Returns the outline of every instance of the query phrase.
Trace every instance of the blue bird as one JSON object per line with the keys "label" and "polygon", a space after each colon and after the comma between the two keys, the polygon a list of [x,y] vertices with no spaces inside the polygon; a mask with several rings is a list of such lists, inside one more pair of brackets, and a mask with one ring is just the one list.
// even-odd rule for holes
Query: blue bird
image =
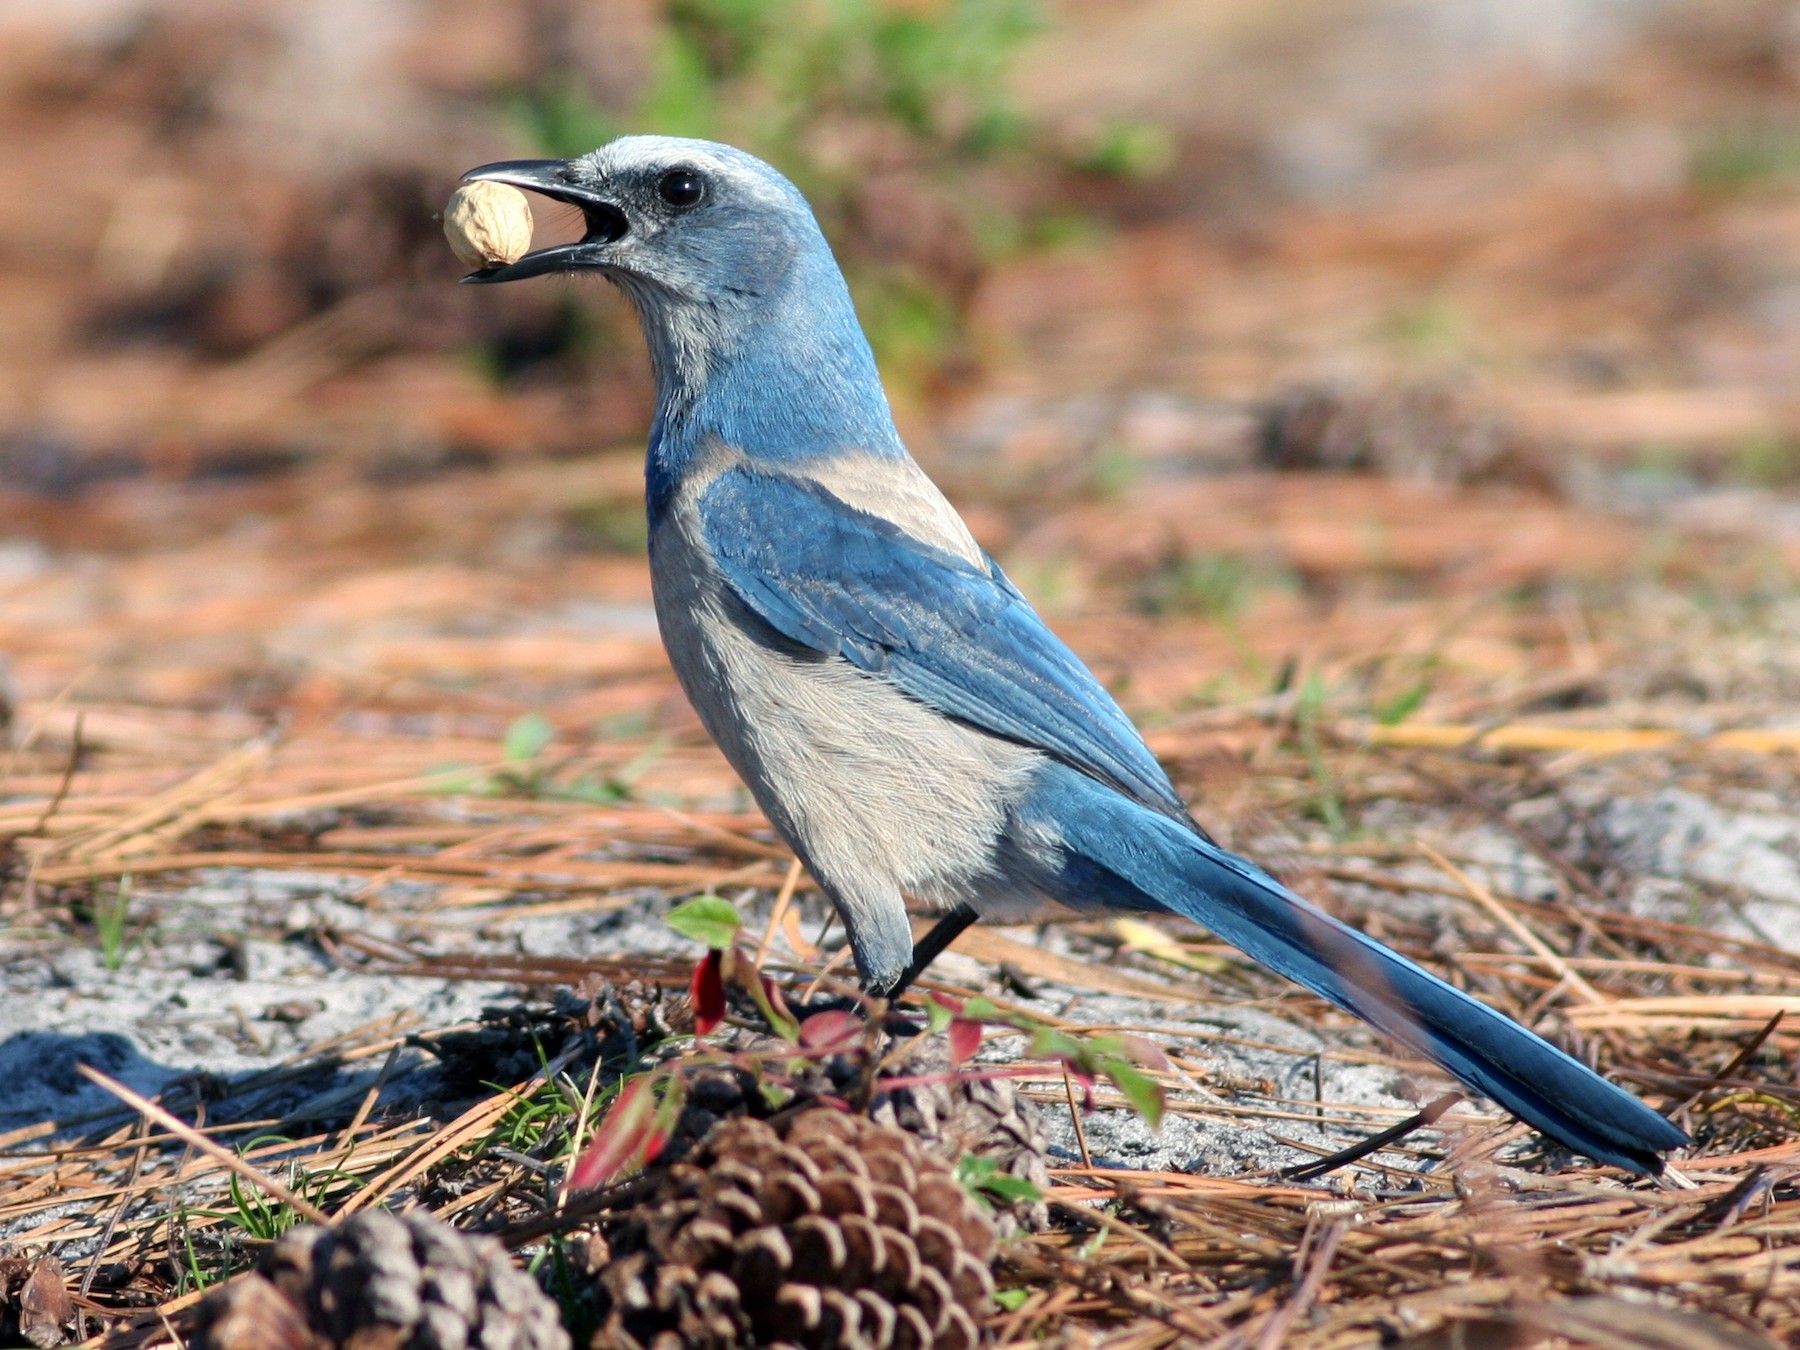
{"label": "blue bird", "polygon": [[[465,277],[490,284],[561,272],[595,272],[620,286],[635,307],[646,337],[658,395],[645,472],[655,609],[673,667],[704,725],[841,915],[865,987],[891,996],[974,919],[1023,915],[1047,898],[1084,910],[1170,913],[1187,917],[1285,977],[1374,1025],[1573,1149],[1637,1173],[1660,1172],[1663,1153],[1690,1141],[1678,1127],[1538,1036],[1308,903],[1203,833],[1125,713],[990,558],[903,446],[841,272],[802,194],[775,169],[737,148],[698,140],[632,135],[577,159],[491,163],[464,176],[530,190],[581,209],[585,236]],[[947,912],[916,951],[904,896]]]}

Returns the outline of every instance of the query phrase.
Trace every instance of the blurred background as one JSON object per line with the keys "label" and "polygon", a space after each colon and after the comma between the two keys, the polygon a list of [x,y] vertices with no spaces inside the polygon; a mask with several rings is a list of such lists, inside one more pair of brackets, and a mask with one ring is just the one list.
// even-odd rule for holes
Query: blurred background
{"label": "blurred background", "polygon": [[[1245,1276],[1203,1254],[1168,1286],[1089,1283],[1059,1246],[1050,1317],[1197,1313],[1235,1341],[1426,1339],[1501,1299],[1588,1308],[1716,1306],[1742,1326],[1799,1326],[1792,1219],[1800,919],[1800,0],[0,0],[0,1083],[0,1239],[56,1245],[102,1304],[166,1310],[279,1232],[261,1209],[238,1222],[73,1068],[89,1062],[223,1129],[318,1131],[282,1174],[322,1203],[360,1181],[476,1227],[531,1213],[573,1119],[495,1090],[538,1073],[570,1016],[502,1007],[456,1060],[450,1031],[523,988],[685,986],[698,948],[659,919],[673,900],[717,890],[760,927],[791,865],[677,690],[649,606],[641,464],[653,393],[636,322],[600,281],[465,287],[436,217],[464,169],[501,158],[581,153],[626,130],[726,138],[772,159],[807,191],[846,267],[908,442],[1009,573],[1118,696],[1207,828],[1315,900],[1684,1113],[1702,1142],[1704,1190],[1636,1210],[1587,1180],[1466,1243],[1500,1207],[1386,1205],[1321,1229],[1299,1190],[1192,1192],[1244,1219]],[[1079,1025],[1178,1035],[1208,1088],[1158,1135],[1118,1110],[1079,1123],[1067,1074],[1041,1080],[1063,1160],[1094,1158],[1238,1178],[1342,1145],[1430,1099],[1374,1041],[1182,925],[1167,948],[1099,920],[965,936],[933,975]],[[823,898],[804,889],[763,941],[775,969],[820,975],[837,947]],[[51,1131],[98,1121],[110,1143],[63,1150]],[[1174,1321],[1120,1331],[1141,1346],[1188,1330]],[[553,206],[537,218],[540,244],[577,226]]]}
{"label": "blurred background", "polygon": [[[663,672],[647,604],[639,462],[652,399],[644,354],[624,304],[598,282],[465,289],[434,217],[463,168],[505,156],[579,153],[624,130],[719,136],[775,159],[812,196],[849,271],[910,441],[983,538],[1137,713],[1155,724],[1286,697],[1373,721],[1603,708],[1612,722],[1767,721],[1800,690],[1800,400],[1800,6],[1781,0],[271,0],[267,0],[0,0],[0,646],[19,723],[55,727],[86,705],[90,745],[168,709],[244,714],[241,727],[375,710],[507,724],[531,708],[574,736],[605,735],[609,718],[696,734]],[[540,243],[572,223],[540,214]]]}

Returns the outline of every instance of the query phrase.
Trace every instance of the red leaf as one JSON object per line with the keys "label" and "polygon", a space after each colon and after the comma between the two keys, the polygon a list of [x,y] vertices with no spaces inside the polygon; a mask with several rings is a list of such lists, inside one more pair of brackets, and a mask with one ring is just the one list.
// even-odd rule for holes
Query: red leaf
{"label": "red leaf", "polygon": [[956,1017],[951,1023],[948,1030],[949,1049],[953,1065],[959,1065],[973,1057],[979,1049],[982,1039],[982,1026],[980,1022]]}
{"label": "red leaf", "polygon": [[764,974],[757,972],[766,999],[778,1018],[786,1018],[791,1025],[798,1022],[786,1003],[784,995],[780,987],[770,976]]}
{"label": "red leaf", "polygon": [[696,1034],[703,1035],[715,1028],[724,1018],[726,1006],[722,969],[722,952],[716,949],[709,949],[695,968],[690,987],[690,995],[694,1010]]}
{"label": "red leaf", "polygon": [[1144,1037],[1131,1034],[1120,1034],[1117,1039],[1126,1056],[1131,1062],[1143,1067],[1161,1071],[1172,1071],[1174,1067],[1172,1060],[1160,1046]]}
{"label": "red leaf", "polygon": [[830,1010],[810,1015],[799,1027],[799,1043],[805,1049],[819,1051],[835,1048],[860,1038],[866,1029],[863,1019],[845,1010]]}
{"label": "red leaf", "polygon": [[639,1077],[628,1082],[569,1173],[567,1188],[570,1194],[596,1188],[606,1183],[633,1158],[640,1156],[647,1161],[659,1151],[664,1140],[652,1129],[656,1105],[655,1097],[646,1090],[646,1079]]}
{"label": "red leaf", "polygon": [[1053,1058],[1062,1065],[1066,1074],[1080,1085],[1082,1097],[1082,1110],[1086,1113],[1090,1113],[1097,1108],[1093,1092],[1096,1080],[1093,1073],[1082,1063],[1071,1056],[1061,1055]]}
{"label": "red leaf", "polygon": [[647,1165],[656,1159],[667,1145],[670,1136],[664,1130],[651,1130],[646,1133],[641,1151],[641,1163]]}

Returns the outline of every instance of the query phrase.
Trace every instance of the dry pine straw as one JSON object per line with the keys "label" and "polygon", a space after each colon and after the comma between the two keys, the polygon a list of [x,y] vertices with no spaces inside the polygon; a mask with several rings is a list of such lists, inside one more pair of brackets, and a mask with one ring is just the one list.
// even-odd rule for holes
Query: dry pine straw
{"label": "dry pine straw", "polygon": [[[1371,1344],[1377,1336],[1426,1347],[1437,1330],[1563,1336],[1595,1344],[1652,1345],[1631,1328],[1644,1304],[1696,1313],[1679,1345],[1785,1344],[1800,1338],[1800,1151],[1793,1141],[1800,1096],[1790,1071],[1800,1036],[1778,1025],[1754,1055],[1740,1053],[1774,1013],[1800,1011],[1800,957],[1598,907],[1576,882],[1557,904],[1493,895],[1441,854],[1439,892],[1462,901],[1473,936],[1453,972],[1485,996],[1528,1016],[1553,1009],[1591,1037],[1612,1073],[1672,1106],[1701,1142],[1662,1185],[1535,1159],[1524,1170],[1495,1161],[1495,1148],[1520,1132],[1464,1108],[1444,1120],[1449,1163],[1411,1180],[1377,1159],[1303,1188],[1274,1177],[1216,1177],[1075,1167],[1056,1174],[1059,1227],[1016,1243],[1001,1262],[1000,1286],[1018,1291],[991,1326],[1000,1342],[1037,1343],[1048,1333],[1125,1346],[1333,1347]],[[628,740],[536,765],[495,765],[492,741],[315,732],[289,746],[222,733],[211,739],[127,715],[99,745],[43,736],[13,756],[0,821],[15,860],[0,916],[20,934],[36,925],[50,944],[63,902],[97,880],[225,864],[440,882],[439,905],[609,907],[630,902],[615,891],[779,886],[787,860],[754,816],[684,814],[634,801],[602,806],[502,793],[448,807],[436,769],[449,759],[552,782],[617,773],[646,750]],[[168,1343],[198,1296],[179,1282],[190,1242],[203,1263],[242,1262],[258,1245],[233,1229],[218,1154],[279,1130],[290,1143],[251,1143],[239,1163],[296,1186],[328,1215],[385,1203],[425,1203],[452,1221],[491,1227],[541,1216],[548,1189],[538,1169],[492,1150],[498,1124],[547,1087],[542,1074],[441,1121],[387,1113],[376,1089],[352,1104],[334,1096],[275,1117],[208,1127],[207,1112],[242,1106],[321,1065],[388,1062],[405,1038],[443,1030],[393,1022],[363,1028],[222,1090],[165,1092],[162,1103],[216,1144],[208,1153],[127,1109],[82,1122],[50,1122],[0,1138],[0,1221],[40,1218],[19,1235],[28,1250],[101,1237],[101,1256],[69,1272],[88,1326],[116,1344]],[[1163,998],[1174,1013],[1197,997],[1268,997],[1276,986],[1202,941],[1084,964],[978,929],[962,950],[1033,979]],[[685,964],[427,957],[366,934],[336,934],[340,958],[387,970],[548,986],[596,975],[682,983]],[[1265,1091],[1177,1108],[1267,1125],[1320,1116],[1373,1133],[1392,1116],[1331,1103],[1287,1103]],[[1393,849],[1324,843],[1307,858],[1316,875],[1381,886]],[[1509,772],[1503,764],[1450,754],[1431,763],[1467,792]],[[656,770],[692,784],[717,770],[678,749]],[[1429,961],[1428,933],[1387,917],[1383,936]],[[1036,1094],[1054,1106],[1065,1101],[1059,1076],[1046,1072]],[[1343,1048],[1333,1058],[1383,1063],[1382,1051]],[[379,824],[321,814],[377,807]],[[798,966],[797,988],[826,961],[821,953]],[[171,760],[193,766],[171,782]]]}

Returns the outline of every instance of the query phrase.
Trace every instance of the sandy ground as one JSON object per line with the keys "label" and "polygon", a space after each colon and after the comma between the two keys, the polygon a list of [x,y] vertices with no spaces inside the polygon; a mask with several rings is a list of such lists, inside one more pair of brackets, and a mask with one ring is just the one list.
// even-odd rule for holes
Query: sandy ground
{"label": "sandy ground", "polygon": [[[485,919],[479,909],[428,912],[439,887],[389,883],[371,904],[364,883],[324,874],[219,868],[190,885],[134,887],[127,936],[112,968],[100,947],[75,944],[1,952],[0,1134],[57,1123],[47,1139],[70,1139],[124,1118],[110,1097],[75,1074],[76,1063],[91,1063],[148,1097],[195,1079],[238,1085],[217,1120],[271,1120],[270,1133],[346,1114],[376,1081],[380,1061],[339,1062],[327,1048],[372,1028],[439,1032],[476,1023],[485,1009],[515,1005],[522,991],[504,981],[410,977],[360,968],[320,935],[360,934],[421,956],[694,959],[699,949],[660,920],[670,903],[650,896],[609,914]],[[1382,1065],[1380,1040],[1340,1018],[1321,1023],[1298,998],[1243,1000],[1184,996],[1149,1001],[1032,979],[1028,1007],[1091,1026],[1155,1028],[1153,1038],[1204,1067],[1170,1098],[1174,1108],[1158,1132],[1129,1110],[1101,1109],[1083,1118],[1085,1146],[1096,1165],[1234,1176],[1295,1165],[1314,1157],[1286,1140],[1336,1150],[1434,1096],[1445,1086],[1435,1075]],[[1565,792],[1591,809],[1604,843],[1634,874],[1634,909],[1691,920],[1696,886],[1725,884],[1731,895],[1712,909],[1715,928],[1791,948],[1800,940],[1800,826],[1773,801],[1727,806],[1675,787],[1636,797],[1617,795],[1618,773],[1601,769]],[[1399,804],[1372,811],[1364,825],[1379,836],[1432,834],[1499,892],[1529,899],[1556,891],[1549,870],[1501,829],[1477,826],[1447,836],[1431,812]],[[381,1091],[385,1110],[440,1115],[450,1106],[428,1039],[398,1052]],[[1107,954],[1071,929],[1002,929],[1002,936],[1103,965]],[[1209,1105],[1268,1109],[1271,1097],[1328,1106],[1332,1124],[1308,1120],[1303,1106],[1278,1124],[1209,1112]],[[1069,1110],[1053,1104],[1043,1110],[1054,1164],[1075,1165],[1082,1149]],[[1016,989],[992,984],[993,967],[951,951],[934,973],[954,982],[1016,996]],[[1419,897],[1399,901],[1348,883],[1342,892],[1414,918],[1442,921],[1445,902]],[[753,929],[767,916],[768,895],[746,896],[745,914]],[[1428,884],[1434,873],[1422,864],[1400,864],[1391,875]],[[0,1238],[55,1217],[39,1213],[0,1228]],[[312,1063],[313,1068],[247,1091],[274,1071]],[[1346,1124],[1343,1111],[1360,1106],[1390,1110]],[[999,1042],[985,1058],[1004,1063],[1014,1057]],[[1393,1154],[1384,1160],[1400,1170],[1420,1164]]]}

